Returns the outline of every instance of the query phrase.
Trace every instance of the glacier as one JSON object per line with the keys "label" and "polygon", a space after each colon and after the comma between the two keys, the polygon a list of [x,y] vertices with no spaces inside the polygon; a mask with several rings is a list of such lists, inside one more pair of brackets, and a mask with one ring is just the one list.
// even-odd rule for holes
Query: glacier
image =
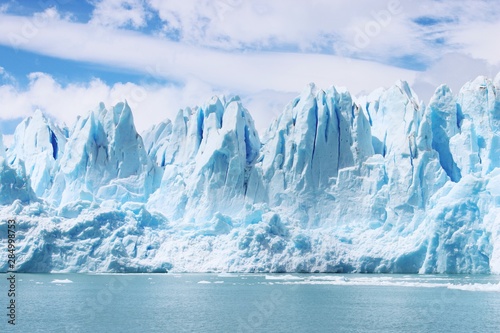
{"label": "glacier", "polygon": [[[0,138],[0,231],[5,240],[7,219],[15,219],[17,227],[17,271],[22,272],[330,272],[389,273],[500,273],[500,86],[500,73],[494,80],[482,76],[465,84],[456,95],[445,84],[438,87],[428,104],[423,103],[405,81],[399,81],[389,88],[380,88],[365,96],[353,96],[345,89],[332,86],[325,91],[309,83],[260,136],[251,115],[239,98],[214,97],[202,106],[180,110],[174,120],[166,120],[139,134],[135,128],[132,111],[125,101],[107,109],[103,103],[78,120],[72,128],[62,126],[38,110],[18,125],[11,145],[5,148]],[[6,257],[6,242],[0,242],[0,256]],[[0,271],[7,271],[7,260],[1,260]]]}

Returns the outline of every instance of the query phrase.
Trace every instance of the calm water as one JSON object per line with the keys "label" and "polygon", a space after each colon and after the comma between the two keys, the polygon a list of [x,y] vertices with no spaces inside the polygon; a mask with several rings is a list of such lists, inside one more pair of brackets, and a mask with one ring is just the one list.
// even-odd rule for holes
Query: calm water
{"label": "calm water", "polygon": [[[6,312],[1,316],[0,332],[208,332],[413,332],[500,332],[500,277],[492,276],[469,277],[397,275],[237,275],[197,274],[131,275],[17,274],[17,324],[14,328],[7,324]],[[1,309],[6,309],[7,301],[6,275],[1,273],[0,292]]]}

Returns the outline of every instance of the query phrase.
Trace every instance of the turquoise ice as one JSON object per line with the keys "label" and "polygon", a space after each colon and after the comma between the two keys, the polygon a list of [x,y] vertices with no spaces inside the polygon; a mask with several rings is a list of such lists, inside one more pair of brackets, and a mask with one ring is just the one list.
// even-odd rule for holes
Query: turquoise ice
{"label": "turquoise ice", "polygon": [[125,101],[108,109],[102,104],[67,129],[38,111],[18,125],[11,147],[0,149],[1,225],[14,216],[18,224],[18,270],[32,272],[145,272],[180,271],[449,273],[500,273],[500,76],[493,80],[481,76],[468,83],[456,95],[445,85],[438,87],[427,106],[404,81],[385,89],[379,89],[367,96],[352,96],[345,88],[333,87],[323,90],[311,84],[287,106],[265,133],[258,135],[250,113],[238,98],[214,97],[203,106],[180,110],[175,120],[166,120],[141,134],[137,133],[130,108]]}

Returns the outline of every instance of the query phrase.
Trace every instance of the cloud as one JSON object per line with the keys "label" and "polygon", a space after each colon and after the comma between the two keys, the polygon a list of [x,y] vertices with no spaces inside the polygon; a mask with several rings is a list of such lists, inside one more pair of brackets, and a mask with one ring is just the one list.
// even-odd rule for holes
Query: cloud
{"label": "cloud", "polygon": [[498,36],[500,33],[500,21],[495,22],[482,22],[471,25],[466,29],[458,29],[452,39],[455,43],[462,45],[463,52],[476,58],[483,59],[495,65],[500,65],[500,45],[495,41],[493,36]]}
{"label": "cloud", "polygon": [[[494,76],[500,57],[499,47],[491,40],[499,31],[500,10],[489,0],[438,1],[422,0],[417,2],[390,0],[379,2],[364,0],[353,2],[322,0],[278,0],[272,1],[212,0],[186,1],[162,0],[103,0],[95,2],[90,23],[79,23],[51,8],[26,18],[0,12],[0,45],[63,59],[102,65],[114,69],[125,69],[144,75],[137,83],[117,83],[109,86],[98,79],[87,82],[63,85],[48,74],[40,73],[31,74],[29,87],[20,88],[5,79],[0,87],[0,99],[4,104],[0,110],[0,117],[7,117],[11,109],[28,116],[34,108],[39,107],[71,124],[77,114],[85,114],[102,100],[109,105],[126,98],[132,106],[138,127],[142,129],[165,118],[173,118],[179,108],[201,104],[214,94],[241,95],[246,106],[253,114],[260,129],[265,128],[271,119],[280,112],[285,104],[309,82],[315,82],[318,87],[345,86],[354,94],[371,91],[381,86],[387,87],[399,79],[407,80],[425,102],[440,83],[447,83],[456,91],[464,82],[482,74]],[[154,13],[160,20],[161,31],[147,31],[146,27]],[[172,83],[164,85],[165,78]]]}
{"label": "cloud", "polygon": [[142,0],[98,0],[94,2],[94,8],[90,22],[91,24],[95,24],[112,27],[123,27],[130,26],[136,28],[144,27],[146,25],[148,13]]}
{"label": "cloud", "polygon": [[[235,94],[228,90],[214,88],[210,85],[195,79],[190,80],[183,84],[162,84],[146,81],[142,84],[126,83],[116,83],[111,86],[96,78],[88,82],[73,83],[64,85],[46,73],[36,72],[28,75],[29,83],[25,89],[10,83],[0,84],[0,99],[2,103],[0,110],[0,119],[10,121],[11,130],[14,122],[31,115],[35,109],[40,109],[61,123],[65,123],[71,128],[77,117],[85,115],[91,110],[95,109],[102,100],[108,108],[119,102],[126,100],[132,108],[137,129],[141,132],[167,118],[173,120],[179,110],[188,107],[202,106],[214,95],[231,97]],[[463,83],[476,77],[477,72],[487,72],[491,79],[500,69],[491,67],[485,60],[476,60],[457,54],[449,54],[445,59],[425,72],[418,75],[413,86],[422,100],[428,102],[436,87],[442,83],[448,83],[454,92],[458,92]],[[282,113],[285,106],[297,96],[299,92],[286,92],[267,89],[241,96],[243,104],[252,114],[258,131],[262,135],[274,119]],[[464,68],[468,71],[454,71],[455,68]],[[4,134],[11,134],[4,130]],[[0,67],[0,75],[3,73]]]}
{"label": "cloud", "polygon": [[0,82],[9,83],[15,84],[16,82],[16,80],[14,76],[13,76],[9,73],[2,67],[0,65]]}
{"label": "cloud", "polygon": [[272,121],[281,115],[286,105],[292,101],[299,94],[294,92],[282,92],[271,90],[264,90],[250,95],[242,96],[242,105],[249,110],[255,122],[255,125],[261,135],[267,130]]}
{"label": "cloud", "polygon": [[172,0],[147,0],[150,7],[155,10],[163,21],[165,34],[187,44],[230,50],[265,50],[288,49],[295,52],[324,53],[375,61],[410,68],[424,68],[439,60],[446,52],[462,52],[491,61],[498,61],[498,48],[485,31],[498,32],[500,9],[493,0],[438,1],[430,0],[413,1],[391,0],[382,1],[360,0],[353,2],[322,0],[306,1],[296,0],[254,1],[232,0],[197,1],[193,0],[178,1]]}
{"label": "cloud", "polygon": [[500,72],[500,65],[494,65],[487,62],[486,60],[474,58],[460,53],[448,53],[426,71],[418,74],[413,85],[413,87],[423,101],[428,102],[437,87],[442,84],[447,84],[456,95],[464,83],[475,79],[478,75],[484,75],[492,79]]}
{"label": "cloud", "polygon": [[0,13],[4,13],[7,12],[10,6],[8,3],[4,3],[6,4],[1,4],[0,7]]}
{"label": "cloud", "polygon": [[136,126],[140,132],[151,126],[167,118],[174,119],[178,110],[187,106],[195,106],[209,100],[213,95],[225,93],[214,89],[200,82],[191,81],[181,86],[171,85],[141,85],[130,83],[117,83],[109,86],[97,78],[88,82],[63,85],[48,74],[42,73],[33,73],[28,76],[29,85],[24,89],[8,84],[0,85],[0,99],[2,103],[0,110],[0,119],[10,119],[30,116],[35,109],[40,109],[50,116],[71,127],[78,116],[86,115],[89,111],[97,108],[100,101],[104,102],[109,107],[126,99],[134,113]]}
{"label": "cloud", "polygon": [[280,52],[232,52],[210,49],[161,39],[129,31],[107,29],[103,27],[71,22],[61,19],[51,22],[28,36],[22,34],[25,29],[26,22],[24,18],[0,14],[0,44],[6,45],[50,56],[79,61],[91,62],[114,67],[131,69],[143,74],[148,78],[160,77],[182,82],[192,79],[199,80],[217,88],[231,89],[236,93],[258,91],[268,89],[287,92],[301,90],[304,85],[312,81],[323,87],[335,84],[348,87],[354,91],[373,89],[381,85],[388,85],[400,78],[412,81],[416,72],[372,62],[348,59],[336,56],[323,54]]}
{"label": "cloud", "polygon": [[[304,1],[296,0],[256,1],[230,0],[201,1],[147,0],[152,9],[156,10],[163,21],[165,31],[178,33],[181,41],[199,45],[229,49],[273,49],[277,46],[287,47],[305,52],[313,52],[330,53],[336,49],[338,44],[352,43],[355,36],[356,28],[363,27],[369,22],[378,19],[380,13],[390,21],[386,24],[396,24],[389,29],[384,22],[384,33],[389,34],[391,38],[398,37],[397,43],[408,29],[401,30],[397,17],[402,11],[400,2],[396,0],[389,0],[385,2],[376,2],[368,0],[349,2],[324,0]],[[395,7],[399,9],[390,13],[388,9]]]}
{"label": "cloud", "polygon": [[[207,48],[230,51],[266,51],[287,50],[294,53],[322,53],[367,60],[409,68],[424,68],[439,60],[446,52],[459,52],[496,62],[500,53],[485,31],[498,32],[499,26],[500,9],[494,0],[473,0],[451,1],[422,0],[417,2],[398,0],[375,1],[361,0],[354,2],[323,0],[304,1],[298,0],[252,1],[230,0],[93,0],[94,7],[90,24],[113,28],[145,28],[149,19],[160,19],[162,27],[159,33],[168,39],[199,48]],[[30,22],[38,29],[37,22]]]}
{"label": "cloud", "polygon": [[[99,102],[104,102],[109,107],[126,100],[133,111],[136,126],[140,132],[166,119],[174,119],[179,110],[188,107],[202,106],[214,95],[230,97],[235,95],[227,90],[217,90],[201,81],[191,80],[183,85],[163,84],[147,84],[119,83],[108,85],[98,79],[86,82],[63,85],[48,74],[39,72],[29,74],[29,84],[25,89],[9,84],[0,85],[0,99],[2,103],[0,110],[0,119],[20,122],[21,118],[29,117],[36,109],[40,109],[48,115],[71,128],[77,117],[85,115],[90,111],[98,107]],[[255,121],[256,128],[263,134],[274,118],[281,114],[286,104],[296,97],[298,93],[287,93],[270,90],[266,90],[252,94],[241,96],[243,104],[251,113]],[[9,132],[4,130],[4,134]]]}

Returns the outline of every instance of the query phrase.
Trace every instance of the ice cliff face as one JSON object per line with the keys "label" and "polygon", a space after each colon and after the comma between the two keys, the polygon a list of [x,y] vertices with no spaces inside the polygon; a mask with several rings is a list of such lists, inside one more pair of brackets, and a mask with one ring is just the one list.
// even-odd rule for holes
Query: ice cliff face
{"label": "ice cliff face", "polygon": [[[171,220],[182,219],[184,222],[199,226],[212,218],[217,213],[226,214],[232,216],[238,213],[243,207],[247,190],[255,186],[254,165],[260,151],[260,142],[251,117],[237,98],[226,102],[214,97],[205,107],[194,110],[186,109],[179,112],[174,123],[165,123],[164,138],[158,142],[158,147],[153,143],[151,147],[156,159],[165,170],[158,190],[151,197],[147,206],[160,212]],[[218,200],[214,198],[224,198],[224,200]]]}
{"label": "ice cliff face", "polygon": [[2,135],[0,134],[0,205],[6,205],[11,204],[13,200],[17,200],[22,203],[27,204],[31,201],[35,201],[36,197],[31,188],[25,170],[24,163],[18,163],[16,167],[11,166],[7,161]]}
{"label": "ice cliff face", "polygon": [[66,153],[61,156],[54,171],[53,184],[49,190],[48,201],[55,205],[62,206],[80,201],[90,202],[110,199],[120,203],[131,202],[144,202],[155,189],[155,182],[159,172],[146,153],[142,139],[136,131],[131,111],[127,103],[119,103],[108,111],[102,104],[87,116],[78,120],[70,135],[64,148]]}
{"label": "ice cliff face", "polygon": [[77,121],[72,130],[61,128],[38,112],[18,126],[13,144],[2,157],[1,183],[1,215],[17,218],[21,230],[19,271],[250,271],[448,273],[500,273],[500,161],[499,150],[500,110],[499,81],[480,77],[466,84],[456,96],[444,85],[439,87],[426,107],[404,81],[386,89],[380,89],[367,96],[355,98],[345,90],[332,87],[324,91],[311,84],[289,104],[260,139],[251,117],[238,98],[227,100],[215,97],[202,107],[181,110],[173,121],[167,120],[138,136],[129,106],[123,102],[108,110],[103,105]]}
{"label": "ice cliff face", "polygon": [[14,144],[8,152],[10,164],[17,167],[24,167],[29,178],[32,188],[37,196],[43,197],[53,184],[53,180],[58,162],[64,154],[67,134],[64,129],[59,128],[58,126],[48,119],[38,110],[30,117],[21,122],[16,129],[14,136]]}

